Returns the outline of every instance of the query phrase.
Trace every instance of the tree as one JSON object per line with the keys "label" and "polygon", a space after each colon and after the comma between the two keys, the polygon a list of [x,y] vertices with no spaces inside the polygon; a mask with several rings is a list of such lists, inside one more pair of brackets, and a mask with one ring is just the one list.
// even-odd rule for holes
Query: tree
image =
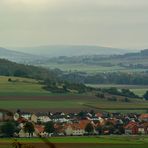
{"label": "tree", "polygon": [[117,98],[114,96],[110,97],[112,98],[108,98],[108,101],[117,101]]}
{"label": "tree", "polygon": [[126,99],[125,97],[123,101],[126,102],[130,102],[129,98],[126,97]]}
{"label": "tree", "polygon": [[8,82],[12,82],[12,79],[10,78],[8,78]]}
{"label": "tree", "polygon": [[96,95],[96,97],[101,98],[105,98],[105,95],[102,93],[98,92]]}
{"label": "tree", "polygon": [[14,76],[20,77],[21,76],[27,76],[27,72],[25,70],[21,69],[17,69],[14,73]]}
{"label": "tree", "polygon": [[63,89],[66,93],[67,91],[68,90],[66,85],[63,85]]}
{"label": "tree", "polygon": [[35,131],[34,126],[31,122],[26,122],[25,127],[24,125],[24,129],[25,133],[29,133],[29,137],[33,136],[33,132]]}
{"label": "tree", "polygon": [[14,122],[9,122],[11,121],[7,122],[1,126],[1,131],[4,135],[4,136],[8,137],[12,137],[14,133],[17,129],[17,128]]}
{"label": "tree", "polygon": [[49,134],[55,132],[54,123],[50,121],[46,123],[45,126],[45,132],[47,132]]}
{"label": "tree", "polygon": [[105,122],[107,123],[102,127],[103,131],[109,131],[108,134],[112,134],[113,133],[115,129],[113,123],[109,122]]}
{"label": "tree", "polygon": [[100,125],[98,128],[97,126],[95,130],[99,133],[97,134],[101,135],[102,133],[102,127]]}
{"label": "tree", "polygon": [[148,92],[147,90],[143,97],[147,100],[148,100]]}
{"label": "tree", "polygon": [[85,128],[85,132],[86,132],[90,135],[94,133],[94,128],[92,124],[90,123],[88,123]]}

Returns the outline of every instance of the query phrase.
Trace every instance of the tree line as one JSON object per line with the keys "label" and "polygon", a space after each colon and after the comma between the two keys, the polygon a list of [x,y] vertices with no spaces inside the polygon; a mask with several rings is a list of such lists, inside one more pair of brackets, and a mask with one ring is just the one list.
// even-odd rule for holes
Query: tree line
{"label": "tree line", "polygon": [[103,73],[93,74],[89,74],[77,72],[73,72],[64,74],[61,76],[61,79],[66,80],[70,82],[80,83],[89,84],[119,84],[136,85],[148,85],[148,71],[144,72],[113,72]]}

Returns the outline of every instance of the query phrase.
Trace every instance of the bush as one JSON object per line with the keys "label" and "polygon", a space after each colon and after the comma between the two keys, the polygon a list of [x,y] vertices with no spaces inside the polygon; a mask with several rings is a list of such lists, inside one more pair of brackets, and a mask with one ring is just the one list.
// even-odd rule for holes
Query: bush
{"label": "bush", "polygon": [[10,78],[9,77],[8,82],[12,82],[12,79]]}
{"label": "bush", "polygon": [[117,98],[116,97],[112,97],[107,99],[109,101],[117,101]]}
{"label": "bush", "polygon": [[146,91],[146,93],[142,96],[146,99],[144,100],[148,100],[148,91]]}
{"label": "bush", "polygon": [[98,92],[96,95],[96,97],[101,98],[105,98],[105,95],[102,93]]}
{"label": "bush", "polygon": [[14,122],[9,122],[11,121],[7,122],[1,126],[1,130],[2,134],[6,137],[13,137],[14,133],[17,129],[17,128]]}

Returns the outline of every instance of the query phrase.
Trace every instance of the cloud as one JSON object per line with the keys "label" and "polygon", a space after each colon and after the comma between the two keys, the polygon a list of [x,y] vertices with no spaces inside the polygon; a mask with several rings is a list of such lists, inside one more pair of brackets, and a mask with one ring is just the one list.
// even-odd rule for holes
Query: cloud
{"label": "cloud", "polygon": [[148,46],[147,37],[148,32],[147,28],[148,22],[148,0],[0,0],[0,44],[4,45],[24,46],[28,46],[36,44],[96,44],[119,47],[139,47]]}

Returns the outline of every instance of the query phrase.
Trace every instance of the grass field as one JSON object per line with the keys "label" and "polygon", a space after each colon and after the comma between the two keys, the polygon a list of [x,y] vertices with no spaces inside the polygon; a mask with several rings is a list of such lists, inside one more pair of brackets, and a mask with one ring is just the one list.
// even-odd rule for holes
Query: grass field
{"label": "grass field", "polygon": [[[41,94],[46,95],[50,93],[41,88],[43,87],[43,86],[39,84],[36,80],[24,78],[12,77],[10,77],[0,76],[0,95],[25,95],[29,94],[27,95],[35,94],[39,95]],[[12,80],[12,82],[9,82],[8,79],[11,78]]]}
{"label": "grass field", "polygon": [[[55,148],[66,148],[70,147],[75,148],[73,147],[82,148],[99,148],[97,147],[106,148],[125,148],[123,147],[130,148],[146,148],[148,145],[148,136],[99,136],[95,137],[61,137],[45,139],[38,138],[24,139],[17,139],[17,141],[24,145],[33,145],[36,147],[40,147],[42,144],[42,147]],[[12,144],[14,140],[9,138],[10,139],[0,139],[0,144],[3,145],[3,148],[7,146],[7,147],[12,148],[11,145]]]}
{"label": "grass field", "polygon": [[139,88],[137,89],[131,89],[131,91],[132,91],[136,94],[140,96],[143,96],[146,92],[147,90],[148,92],[148,88]]}
{"label": "grass field", "polygon": [[[53,94],[42,89],[43,86],[39,84],[36,80],[28,79],[24,78],[10,77],[12,80],[12,82],[8,82],[8,77],[2,77],[1,75],[0,80],[0,108],[3,109],[8,109],[13,111],[19,108],[24,110],[27,111],[68,111],[68,112],[72,111],[91,110],[89,109],[100,110],[121,111],[125,112],[127,109],[128,113],[130,110],[135,112],[137,111],[141,112],[145,112],[146,111],[148,107],[148,102],[146,101],[140,100],[134,99],[136,100],[129,102],[131,103],[124,103],[119,101],[115,102],[111,102],[99,99],[93,95],[83,94],[84,95],[66,94]],[[138,94],[139,89],[145,89],[146,91],[146,87],[140,86],[132,86],[131,89],[135,90]]]}
{"label": "grass field", "polygon": [[93,74],[105,72],[119,72],[117,71],[124,72],[133,72],[146,71],[146,69],[131,69],[118,66],[107,67],[95,65],[78,64],[64,64],[52,63],[48,63],[50,64],[40,65],[38,66],[42,66],[44,67],[53,69],[57,68],[62,70],[65,71],[76,71],[89,73]]}
{"label": "grass field", "polygon": [[35,111],[33,110],[41,111],[45,111],[43,110],[50,111],[66,111],[70,112],[74,111],[89,110],[93,109],[96,110],[115,111],[126,112],[124,111],[139,112],[145,112],[148,108],[148,102],[130,102],[132,103],[114,102],[104,101],[97,99],[86,99],[86,100],[80,97],[70,100],[70,98],[69,96],[69,100],[65,99],[64,98],[60,100],[60,99],[53,101],[55,100],[40,100],[42,99],[36,100],[18,100],[12,99],[14,100],[9,100],[3,101],[5,100],[0,101],[0,108],[3,109],[15,110],[15,109],[19,108],[23,109],[27,111]]}

